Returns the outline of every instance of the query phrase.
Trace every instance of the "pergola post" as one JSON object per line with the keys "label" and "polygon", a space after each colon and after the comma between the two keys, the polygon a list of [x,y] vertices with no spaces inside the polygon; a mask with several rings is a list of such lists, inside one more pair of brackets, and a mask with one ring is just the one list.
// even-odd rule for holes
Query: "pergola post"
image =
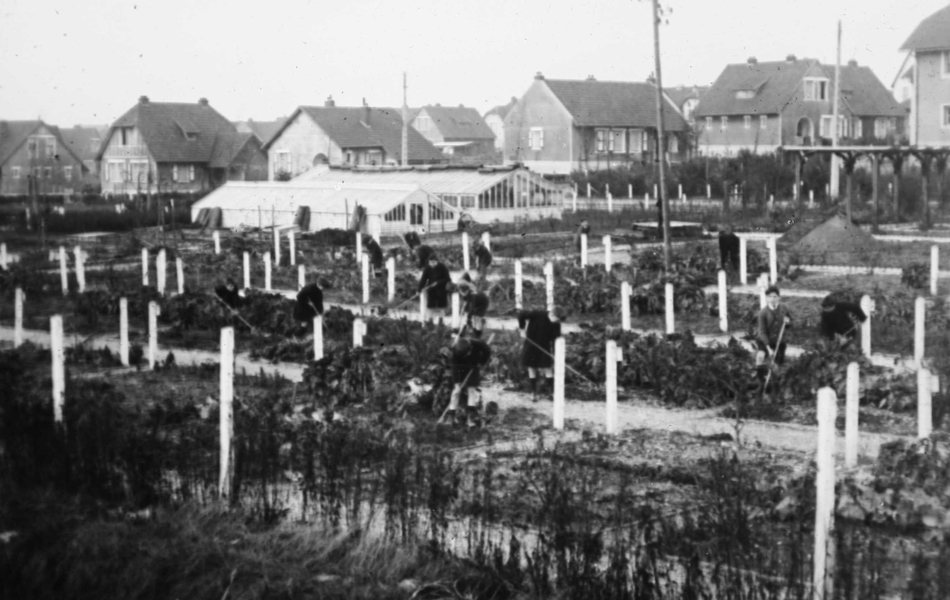
{"label": "pergola post", "polygon": [[800,220],[804,212],[804,203],[801,185],[803,173],[803,169],[805,160],[803,154],[798,151],[795,155],[795,173],[794,194],[794,198],[797,203],[798,216]]}
{"label": "pergola post", "polygon": [[930,223],[929,196],[929,188],[931,167],[931,154],[924,152],[919,155],[918,158],[921,164],[922,188],[922,201],[923,205],[921,214],[922,224],[924,228],[928,228]]}
{"label": "pergola post", "polygon": [[871,153],[872,165],[872,201],[873,205],[872,224],[872,231],[877,234],[879,230],[878,220],[879,200],[880,155],[878,153]]}
{"label": "pergola post", "polygon": [[893,166],[893,175],[894,179],[893,194],[893,202],[895,217],[898,217],[900,213],[900,189],[901,173],[904,160],[903,156],[899,154],[893,154],[891,158]]}
{"label": "pergola post", "polygon": [[847,178],[846,187],[846,216],[849,223],[852,219],[853,189],[853,175],[856,159],[857,158],[856,154],[849,154],[846,156],[842,157]]}

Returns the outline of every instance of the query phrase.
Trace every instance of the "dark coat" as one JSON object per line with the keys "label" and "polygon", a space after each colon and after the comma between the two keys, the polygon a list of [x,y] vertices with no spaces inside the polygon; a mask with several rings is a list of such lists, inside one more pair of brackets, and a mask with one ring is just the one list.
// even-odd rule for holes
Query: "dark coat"
{"label": "dark coat", "polygon": [[416,254],[418,262],[418,269],[426,269],[430,257],[434,254],[434,250],[429,245],[419,245],[414,250]]}
{"label": "dark coat", "polygon": [[738,270],[740,261],[740,240],[738,236],[733,233],[728,233],[720,231],[719,234],[719,245],[722,269],[727,269],[727,263],[731,263],[734,270]]}
{"label": "dark coat", "polygon": [[434,266],[426,266],[423,271],[418,288],[420,292],[426,287],[431,285],[427,291],[427,307],[436,309],[445,308],[448,306],[448,293],[446,288],[446,284],[452,282],[447,269],[441,262]]}
{"label": "dark coat", "polygon": [[553,366],[554,342],[561,334],[561,324],[551,322],[546,311],[525,311],[519,314],[518,321],[519,329],[526,329],[526,338],[522,351],[522,366],[532,368],[549,368]]}
{"label": "dark coat", "polygon": [[232,291],[225,285],[220,285],[215,288],[215,294],[226,304],[233,309],[239,308],[243,302],[243,298],[238,294],[237,290]]}
{"label": "dark coat", "polygon": [[[785,327],[786,331],[792,327],[791,314],[785,305],[781,304],[774,310],[767,306],[759,311],[758,317],[757,338],[761,343],[775,349],[778,340],[779,334],[785,335],[782,331],[782,325],[785,317],[789,317],[789,322]],[[787,338],[782,341],[787,341]]]}
{"label": "dark coat", "polygon": [[858,323],[863,323],[867,317],[859,304],[840,302],[823,309],[820,322],[820,333],[831,340],[837,335],[856,337],[859,331]]}
{"label": "dark coat", "polygon": [[487,295],[484,293],[479,292],[470,294],[466,297],[463,309],[464,313],[470,317],[472,316],[483,317],[485,316],[490,305],[490,301]]}
{"label": "dark coat", "polygon": [[590,231],[591,229],[589,225],[584,226],[579,226],[575,234],[574,239],[574,243],[577,250],[580,251],[581,249],[581,239],[582,234],[586,234],[588,237],[588,243],[590,243]]}
{"label": "dark coat", "polygon": [[374,269],[382,269],[384,261],[382,249],[376,241],[377,240],[371,238],[364,246],[370,257],[370,261]]}
{"label": "dark coat", "polygon": [[467,387],[480,387],[481,380],[480,375],[480,367],[486,365],[491,357],[490,347],[483,340],[469,339],[469,349],[465,352],[453,351],[451,362],[453,383],[458,384],[463,384]]}
{"label": "dark coat", "polygon": [[490,266],[493,258],[491,253],[483,244],[476,247],[474,254],[476,259],[476,268],[481,268]]}
{"label": "dark coat", "polygon": [[322,290],[315,284],[311,283],[303,287],[297,294],[293,315],[294,320],[301,322],[306,322],[311,320],[318,315],[322,315],[324,311]]}

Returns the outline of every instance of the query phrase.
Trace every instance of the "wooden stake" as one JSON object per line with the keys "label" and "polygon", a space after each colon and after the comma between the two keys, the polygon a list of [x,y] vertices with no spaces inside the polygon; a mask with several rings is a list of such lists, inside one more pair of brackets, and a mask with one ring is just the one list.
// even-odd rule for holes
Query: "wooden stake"
{"label": "wooden stake", "polygon": [[221,251],[220,244],[220,232],[216,230],[213,233],[214,247],[215,255],[220,255]]}
{"label": "wooden stake", "polygon": [[615,340],[608,340],[606,344],[606,433],[612,435],[617,433],[619,429],[619,415],[618,400],[617,377],[617,345]]}
{"label": "wooden stake", "polygon": [[274,265],[279,267],[281,260],[280,233],[276,226],[275,226],[273,230],[274,250]]}
{"label": "wooden stake", "polygon": [[860,301],[860,306],[866,317],[865,321],[861,325],[861,338],[862,352],[867,358],[871,358],[871,315],[873,311],[873,302],[868,295],[863,295]]}
{"label": "wooden stake", "polygon": [[777,246],[775,238],[769,238],[767,241],[767,245],[769,253],[770,274],[769,279],[772,285],[777,285]]}
{"label": "wooden stake", "polygon": [[665,302],[666,324],[666,334],[669,335],[675,333],[674,316],[674,288],[672,283],[667,283],[665,286]]}
{"label": "wooden stake", "polygon": [[317,361],[323,358],[323,315],[318,315],[313,318],[313,360]]}
{"label": "wooden stake", "polygon": [[427,320],[427,316],[428,311],[427,304],[427,294],[425,290],[419,294],[419,303],[420,317],[422,322],[425,323]]}
{"label": "wooden stake", "polygon": [[63,423],[63,410],[65,398],[65,353],[63,327],[63,319],[61,315],[52,315],[50,319],[50,330],[52,365],[52,394],[54,419],[55,423]]}
{"label": "wooden stake", "polygon": [[612,265],[612,258],[611,235],[605,235],[602,239],[604,248],[605,256],[605,272],[610,273]]}
{"label": "wooden stake", "polygon": [[369,262],[369,256],[366,254],[361,254],[361,276],[362,298],[362,302],[364,305],[370,302]]}
{"label": "wooden stake", "polygon": [[748,281],[747,272],[747,239],[744,237],[740,237],[740,269],[739,267],[740,283],[743,285],[747,285]]}
{"label": "wooden stake", "polygon": [[129,366],[129,300],[126,298],[119,298],[119,360],[124,368]]}
{"label": "wooden stake", "polygon": [[588,237],[586,233],[581,233],[581,264],[582,268],[586,268],[588,264]]}
{"label": "wooden stake", "polygon": [[81,246],[76,245],[74,252],[75,254],[76,274],[79,293],[85,293],[86,281],[84,267],[84,259]]}
{"label": "wooden stake", "polygon": [[850,469],[857,466],[858,456],[859,430],[859,366],[857,362],[850,362],[847,368],[846,391],[845,458],[845,467]]}
{"label": "wooden stake", "polygon": [[291,230],[288,230],[289,250],[289,264],[292,266],[296,264],[295,232],[292,228]]}
{"label": "wooden stake", "polygon": [[396,264],[394,256],[387,259],[387,301],[391,303],[394,301],[396,292]]}
{"label": "wooden stake", "polygon": [[355,318],[353,322],[353,347],[355,348],[363,346],[364,326],[364,321],[360,318]]}
{"label": "wooden stake", "polygon": [[363,252],[362,243],[361,232],[356,230],[355,237],[355,249],[356,247],[355,253],[358,262]]}
{"label": "wooden stake", "polygon": [[223,500],[230,499],[234,470],[233,453],[234,419],[233,406],[234,390],[233,386],[234,368],[234,327],[226,327],[221,330],[220,345],[221,349],[220,378],[219,433],[220,450],[219,497]]}
{"label": "wooden stake", "polygon": [[271,257],[270,252],[265,252],[263,257],[265,269],[265,291],[269,292],[272,291],[272,272]]}
{"label": "wooden stake", "polygon": [[462,232],[462,240],[463,262],[463,268],[466,272],[470,270],[469,240],[468,233],[466,232]]}
{"label": "wooden stake", "polygon": [[452,314],[451,321],[453,329],[458,330],[460,326],[460,295],[456,292],[452,294],[451,306]]}
{"label": "wooden stake", "polygon": [[176,257],[176,273],[178,285],[178,295],[184,294],[185,286],[185,281],[183,267],[183,262],[180,257]]}
{"label": "wooden stake", "polygon": [[631,327],[630,302],[631,292],[631,284],[627,281],[623,281],[621,285],[621,305],[622,327],[622,331],[630,331]]}
{"label": "wooden stake", "polygon": [[158,349],[157,336],[158,338],[157,325],[157,318],[160,313],[159,305],[153,301],[148,304],[149,351],[148,354],[149,368],[154,369],[157,362]]}
{"label": "wooden stake", "polygon": [[932,411],[931,374],[928,369],[919,369],[917,373],[918,385],[918,438],[929,438],[932,432]]}
{"label": "wooden stake", "polygon": [[23,344],[24,333],[23,328],[23,320],[25,299],[25,295],[21,287],[17,287],[15,291],[15,311],[14,334],[14,348],[17,348]]}
{"label": "wooden stake", "polygon": [[486,249],[491,250],[490,246],[491,242],[490,232],[486,231],[481,234],[481,240]]}
{"label": "wooden stake", "polygon": [[302,264],[298,266],[298,291],[303,288],[306,284],[306,266]]}
{"label": "wooden stake", "polygon": [[718,293],[719,323],[720,330],[724,333],[728,333],[728,293],[726,272],[723,270],[719,270],[718,275]]}
{"label": "wooden stake", "polygon": [[59,249],[60,271],[62,292],[64,296],[68,296],[68,276],[66,248],[60,245]]}
{"label": "wooden stake", "polygon": [[546,306],[549,313],[554,311],[555,307],[554,284],[554,272],[553,263],[549,262],[544,266],[546,297]]}
{"label": "wooden stake", "polygon": [[7,248],[6,243],[0,243],[0,267],[5,270],[8,268],[8,259]]}
{"label": "wooden stake", "polygon": [[251,289],[250,274],[250,259],[249,254],[246,250],[243,254],[243,267],[244,289]]}
{"label": "wooden stake", "polygon": [[520,259],[516,259],[514,267],[515,273],[515,299],[516,309],[520,311],[523,307],[523,282],[522,263]]}
{"label": "wooden stake", "polygon": [[564,430],[565,408],[565,338],[559,337],[555,340],[554,353],[554,380],[553,417],[553,425],[556,430]]}
{"label": "wooden stake", "polygon": [[931,260],[930,283],[930,292],[932,296],[937,296],[939,253],[939,248],[936,244],[931,246]]}
{"label": "wooden stake", "polygon": [[925,320],[926,306],[924,297],[918,297],[915,302],[915,325],[914,348],[914,359],[918,369],[922,368],[922,364],[925,350]]}
{"label": "wooden stake", "polygon": [[825,600],[832,597],[828,594],[833,580],[833,570],[834,542],[832,534],[834,526],[835,486],[835,439],[836,397],[834,389],[825,387],[818,391],[818,429],[816,491],[816,504],[813,559],[813,580],[814,600]]}

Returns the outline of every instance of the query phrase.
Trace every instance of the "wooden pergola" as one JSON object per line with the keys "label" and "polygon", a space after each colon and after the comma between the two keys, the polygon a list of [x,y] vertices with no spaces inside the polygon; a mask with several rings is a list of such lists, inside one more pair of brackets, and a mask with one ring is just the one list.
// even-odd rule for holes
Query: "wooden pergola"
{"label": "wooden pergola", "polygon": [[846,175],[846,216],[851,221],[851,206],[853,194],[853,174],[856,161],[863,156],[869,157],[873,164],[872,177],[873,227],[878,230],[877,213],[879,205],[879,185],[880,165],[883,160],[889,160],[892,164],[895,175],[893,194],[893,205],[896,212],[899,208],[900,174],[906,159],[911,156],[917,158],[921,165],[921,172],[924,178],[922,220],[929,221],[929,184],[932,167],[936,167],[938,177],[938,196],[942,197],[942,187],[943,175],[946,169],[950,148],[945,147],[891,146],[782,146],[777,149],[783,153],[788,153],[795,157],[795,172],[794,197],[799,206],[799,212],[803,211],[801,189],[802,173],[805,161],[813,155],[836,155],[842,159]]}

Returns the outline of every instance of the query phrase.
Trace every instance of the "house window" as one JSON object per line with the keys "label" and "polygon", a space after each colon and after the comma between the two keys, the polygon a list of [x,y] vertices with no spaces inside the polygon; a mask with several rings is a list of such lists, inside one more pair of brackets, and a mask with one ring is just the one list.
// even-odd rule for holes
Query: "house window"
{"label": "house window", "polygon": [[882,139],[886,137],[888,130],[888,120],[885,118],[876,118],[874,122],[874,137],[878,139]]}
{"label": "house window", "polygon": [[626,139],[624,130],[611,130],[610,145],[610,151],[618,153],[626,153],[626,147],[625,143]]}
{"label": "house window", "polygon": [[388,222],[401,222],[406,220],[406,209],[404,204],[398,206],[385,214],[383,219]]}
{"label": "house window", "polygon": [[56,154],[56,142],[55,138],[51,137],[47,137],[44,139],[45,143],[45,158],[54,158]]}
{"label": "house window", "polygon": [[461,208],[475,208],[476,204],[476,196],[472,195],[465,195],[460,197],[461,201]]}
{"label": "house window", "polygon": [[[275,174],[281,172],[290,172],[290,151],[278,151],[275,156],[274,169]],[[351,153],[347,151],[347,162],[351,162]]]}
{"label": "house window", "polygon": [[67,180],[72,178],[72,167],[70,166],[65,166],[63,170],[64,172],[64,176]]}
{"label": "house window", "polygon": [[713,127],[713,118],[711,117],[706,117],[705,120],[705,127],[707,131],[712,131]]}
{"label": "house window", "polygon": [[416,118],[415,123],[415,129],[421,133],[429,131],[431,125],[431,121],[430,117],[421,115]]}
{"label": "house window", "polygon": [[863,137],[863,124],[861,118],[855,118],[852,127],[854,132],[854,136],[857,140]]}
{"label": "house window", "polygon": [[941,123],[943,128],[950,128],[950,104],[945,104],[941,106],[942,118]]}
{"label": "house window", "polygon": [[942,77],[946,78],[950,78],[950,51],[942,51],[941,54],[941,71]]}
{"label": "house window", "polygon": [[[822,115],[820,123],[820,129],[819,134],[821,137],[830,138],[832,137],[832,131],[833,115]],[[847,137],[849,132],[848,123],[848,119],[842,115],[839,115],[838,120],[838,129],[837,134],[838,138]]]}
{"label": "house window", "polygon": [[52,167],[44,167],[44,178],[47,179],[52,179]]}
{"label": "house window", "polygon": [[16,166],[12,167],[12,178],[15,179],[19,179],[21,174],[21,171],[19,166]]}
{"label": "house window", "polygon": [[529,145],[530,149],[535,150],[540,150],[543,146],[543,129],[539,127],[531,127],[529,134]]}
{"label": "house window", "polygon": [[120,136],[119,145],[124,147],[128,145],[128,128],[119,128]]}
{"label": "house window", "polygon": [[764,129],[763,130],[768,128],[768,119],[767,115],[760,115],[759,124],[760,129]]}
{"label": "house window", "polygon": [[744,128],[747,129],[751,129],[751,116],[747,115],[745,116],[744,117]]}
{"label": "house window", "polygon": [[804,92],[804,100],[809,101],[826,101],[828,98],[828,92],[829,80],[822,78],[806,78],[803,80]]}
{"label": "house window", "polygon": [[744,100],[745,99],[750,99],[754,98],[755,94],[754,90],[740,90],[736,92],[736,99]]}
{"label": "house window", "polygon": [[27,144],[28,154],[28,159],[34,159],[38,158],[37,147],[38,149],[38,140],[34,137],[30,137]]}
{"label": "house window", "polygon": [[674,155],[679,153],[678,144],[678,137],[671,134],[667,136],[667,149],[669,153]]}
{"label": "house window", "polygon": [[722,116],[721,119],[720,127],[720,131],[726,131],[728,127],[728,117],[726,116]]}
{"label": "house window", "polygon": [[633,153],[642,151],[644,143],[643,131],[638,129],[631,129],[629,132],[629,152]]}
{"label": "house window", "polygon": [[596,148],[596,152],[601,153],[606,152],[607,146],[607,130],[603,129],[597,129],[595,133]]}

